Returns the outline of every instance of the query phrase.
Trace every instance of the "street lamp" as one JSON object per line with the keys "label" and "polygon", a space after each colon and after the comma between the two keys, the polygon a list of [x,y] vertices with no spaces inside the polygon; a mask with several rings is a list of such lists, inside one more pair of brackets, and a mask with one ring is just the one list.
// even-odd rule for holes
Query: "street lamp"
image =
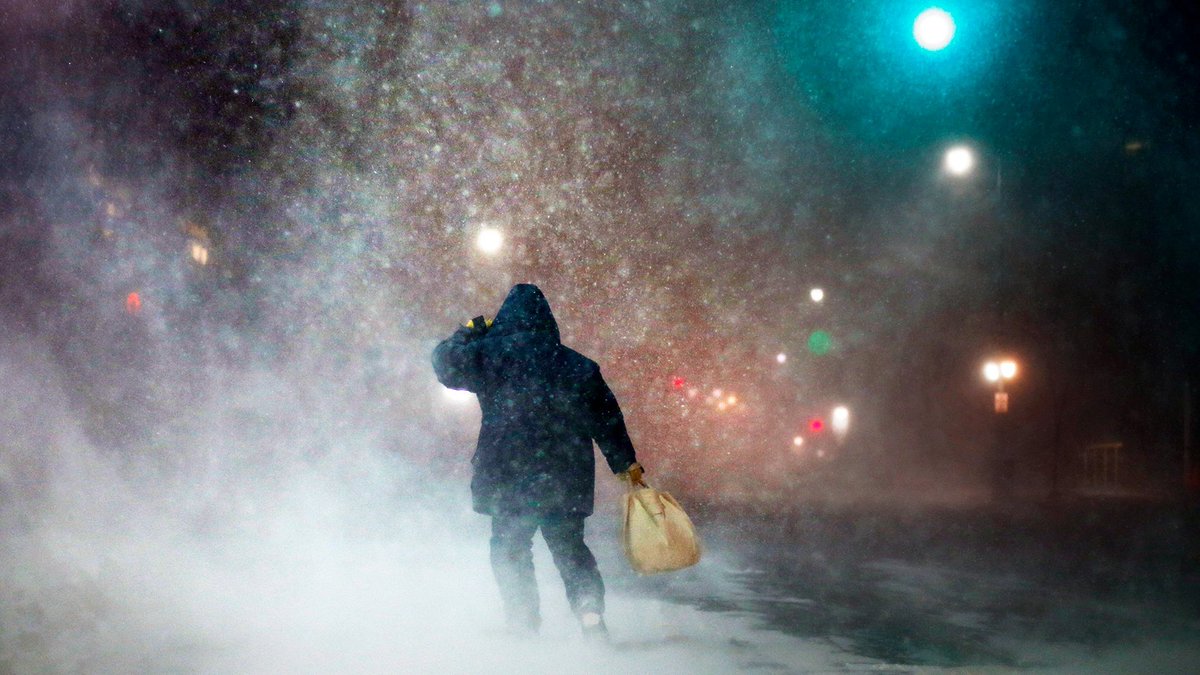
{"label": "street lamp", "polygon": [[1015,377],[1017,370],[1017,364],[1011,360],[1005,360],[1000,363],[1000,368],[1001,378],[1010,380]]}
{"label": "street lamp", "polygon": [[1009,409],[1009,395],[1004,390],[1004,383],[1015,378],[1018,371],[1017,363],[1011,359],[987,361],[983,367],[983,375],[987,381],[996,385],[994,396],[994,418],[992,470],[992,495],[995,500],[1011,498],[1015,473],[1015,460],[1010,450],[1006,450],[1005,438],[1008,434],[1007,429],[1009,425],[1005,423]]}
{"label": "street lamp", "polygon": [[956,25],[952,16],[942,8],[932,7],[925,10],[918,15],[913,25],[913,36],[917,43],[924,49],[928,51],[939,51],[947,47],[954,37],[956,30]]}
{"label": "street lamp", "polygon": [[986,380],[993,383],[998,382],[1001,378],[1000,368],[998,363],[992,362],[987,362],[984,367],[983,373]]}
{"label": "street lamp", "polygon": [[1016,362],[1010,358],[998,361],[987,361],[983,368],[983,374],[986,380],[997,385],[997,389],[995,393],[995,413],[1000,414],[1008,413],[1008,394],[1004,390],[1004,381],[1015,379],[1018,369]]}
{"label": "street lamp", "polygon": [[200,266],[204,266],[208,264],[209,256],[209,249],[201,242],[193,239],[190,243],[189,250],[191,259]]}
{"label": "street lamp", "polygon": [[831,421],[831,426],[833,431],[839,442],[843,441],[849,429],[850,417],[850,412],[846,406],[837,406],[832,410]]}
{"label": "street lamp", "polygon": [[484,227],[479,232],[476,239],[476,247],[483,253],[489,255],[493,255],[499,252],[503,245],[504,241],[503,234],[497,229],[490,227]]}
{"label": "street lamp", "polygon": [[974,167],[976,162],[974,154],[970,148],[964,145],[957,145],[948,149],[945,154],[943,160],[943,166],[946,172],[957,177],[963,177],[970,173]]}

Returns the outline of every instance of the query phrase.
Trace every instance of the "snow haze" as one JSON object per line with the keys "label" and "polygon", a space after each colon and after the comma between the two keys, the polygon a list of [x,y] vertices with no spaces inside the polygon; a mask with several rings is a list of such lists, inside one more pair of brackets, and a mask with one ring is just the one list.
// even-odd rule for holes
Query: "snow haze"
{"label": "snow haze", "polygon": [[[1197,654],[1195,495],[1184,490],[1196,378],[1195,147],[1186,39],[1107,2],[1076,15],[1034,3],[954,9],[954,40],[935,53],[914,43],[912,15],[884,3],[239,1],[0,2],[0,643],[0,672],[903,672],[922,667],[1183,672]],[[545,291],[567,344],[597,361],[620,402],[648,481],[680,498],[709,544],[698,568],[647,579],[631,573],[616,543],[619,484],[602,470],[587,536],[607,583],[612,647],[584,643],[543,542],[534,545],[545,624],[538,638],[508,639],[488,558],[489,519],[470,512],[470,459],[480,419],[475,398],[445,391],[429,366],[432,347],[472,317],[494,315],[511,285],[532,281]],[[1016,369],[1003,392],[979,375],[986,359],[1012,359]],[[1119,443],[1120,481],[1093,467]]]}

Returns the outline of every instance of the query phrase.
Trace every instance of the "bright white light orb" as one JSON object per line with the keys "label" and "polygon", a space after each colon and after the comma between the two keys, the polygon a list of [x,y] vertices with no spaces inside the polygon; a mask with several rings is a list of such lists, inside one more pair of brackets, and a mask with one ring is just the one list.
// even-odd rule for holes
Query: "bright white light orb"
{"label": "bright white light orb", "polygon": [[850,417],[850,411],[844,406],[838,406],[833,409],[831,423],[834,433],[843,434],[848,430]]}
{"label": "bright white light orb", "polygon": [[996,382],[1000,380],[1001,376],[1001,369],[1000,365],[994,362],[987,362],[984,367],[983,372],[985,378],[990,382]]}
{"label": "bright white light orb", "polygon": [[1005,379],[1013,379],[1017,372],[1017,364],[1011,360],[1007,360],[999,363],[1000,375]]}
{"label": "bright white light orb", "polygon": [[793,444],[795,447],[799,447],[803,445],[804,441],[803,437],[799,436],[795,436],[793,439]]}
{"label": "bright white light orb", "polygon": [[944,160],[944,167],[947,172],[956,176],[963,176],[970,172],[974,166],[975,162],[974,156],[971,150],[964,146],[956,146],[951,148],[945,153]]}
{"label": "bright white light orb", "polygon": [[481,229],[476,239],[476,246],[482,252],[489,255],[493,255],[499,252],[503,245],[504,241],[503,235],[499,230],[489,227]]}
{"label": "bright white light orb", "polygon": [[786,363],[787,359],[787,355],[784,353],[779,353],[776,357],[777,363],[782,364]]}
{"label": "bright white light orb", "polygon": [[956,30],[956,26],[952,16],[946,11],[936,7],[932,7],[920,13],[913,24],[913,35],[918,44],[927,51],[939,51],[947,47],[954,37]]}
{"label": "bright white light orb", "polygon": [[819,288],[813,288],[810,292],[810,297],[813,301],[818,303],[822,302],[825,296],[823,289]]}

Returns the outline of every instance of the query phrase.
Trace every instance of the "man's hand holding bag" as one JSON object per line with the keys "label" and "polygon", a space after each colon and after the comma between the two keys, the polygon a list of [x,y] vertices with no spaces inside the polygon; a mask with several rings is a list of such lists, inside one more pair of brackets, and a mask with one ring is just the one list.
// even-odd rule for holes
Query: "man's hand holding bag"
{"label": "man's hand holding bag", "polygon": [[670,494],[656,490],[646,485],[641,477],[641,467],[636,465],[627,472],[630,489],[623,497],[621,537],[623,549],[634,570],[642,574],[654,574],[687,568],[698,563],[702,554],[699,538],[690,519],[679,504]]}

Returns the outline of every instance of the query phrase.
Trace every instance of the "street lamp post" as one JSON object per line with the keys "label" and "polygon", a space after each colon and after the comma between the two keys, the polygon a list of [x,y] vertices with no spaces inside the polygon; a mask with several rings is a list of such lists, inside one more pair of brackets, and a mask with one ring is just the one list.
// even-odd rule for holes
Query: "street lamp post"
{"label": "street lamp post", "polygon": [[995,384],[997,388],[994,399],[995,414],[1007,414],[1009,405],[1008,393],[1004,391],[1004,382],[1015,378],[1017,371],[1017,363],[1013,360],[1007,359],[999,362],[990,361],[985,364],[983,371],[986,380]]}
{"label": "street lamp post", "polygon": [[1015,459],[1005,456],[1004,432],[1010,403],[1009,394],[1004,388],[1005,382],[1013,380],[1017,376],[1018,368],[1016,361],[1011,359],[991,360],[984,364],[983,373],[985,380],[996,385],[994,396],[994,413],[993,499],[997,499],[1010,495],[1015,471]]}

